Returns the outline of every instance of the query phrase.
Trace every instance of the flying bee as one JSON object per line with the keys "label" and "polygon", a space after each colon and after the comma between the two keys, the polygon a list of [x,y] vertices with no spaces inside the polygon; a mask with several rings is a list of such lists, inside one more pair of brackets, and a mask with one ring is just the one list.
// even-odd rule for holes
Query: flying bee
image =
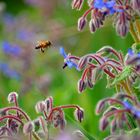
{"label": "flying bee", "polygon": [[43,54],[44,52],[45,47],[46,48],[50,48],[52,45],[52,43],[51,42],[47,40],[48,41],[38,41],[38,43],[36,47],[34,48],[36,49],[40,49]]}

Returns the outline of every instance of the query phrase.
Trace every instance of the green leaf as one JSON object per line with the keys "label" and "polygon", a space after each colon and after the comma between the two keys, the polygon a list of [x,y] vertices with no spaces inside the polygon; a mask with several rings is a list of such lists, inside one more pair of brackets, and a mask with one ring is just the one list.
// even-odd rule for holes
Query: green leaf
{"label": "green leaf", "polygon": [[112,83],[111,86],[113,86],[124,80],[130,76],[132,71],[131,66],[126,66],[121,73],[118,74]]}
{"label": "green leaf", "polygon": [[96,140],[93,136],[86,131],[82,126],[81,128],[81,124],[80,126],[76,121],[74,121],[67,113],[66,116],[74,125],[75,123],[76,128],[77,126],[78,128],[84,135],[88,140]]}

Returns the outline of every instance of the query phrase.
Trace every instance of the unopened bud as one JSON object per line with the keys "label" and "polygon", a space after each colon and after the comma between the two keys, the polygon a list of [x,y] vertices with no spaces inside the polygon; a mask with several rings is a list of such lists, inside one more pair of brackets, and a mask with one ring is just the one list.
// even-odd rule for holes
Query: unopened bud
{"label": "unopened bud", "polygon": [[41,101],[37,102],[37,103],[35,107],[37,113],[39,113],[45,111],[46,107],[46,105],[44,101]]}
{"label": "unopened bud", "polygon": [[88,78],[87,82],[87,86],[90,88],[93,88],[94,87],[94,83],[93,85],[91,78]]}
{"label": "unopened bud", "polygon": [[84,135],[80,130],[76,130],[71,134],[74,136],[74,140],[75,139],[78,140],[76,139],[80,140],[86,137]]}
{"label": "unopened bud", "polygon": [[7,99],[9,103],[14,103],[17,98],[18,98],[18,94],[15,92],[11,92],[10,94],[9,92],[8,98],[9,99]]}
{"label": "unopened bud", "polygon": [[132,0],[132,6],[134,10],[138,10],[140,13],[140,0]]}
{"label": "unopened bud", "polygon": [[99,114],[104,111],[105,107],[105,100],[100,100],[97,105],[96,108],[96,114]]}
{"label": "unopened bud", "polygon": [[104,115],[100,120],[100,130],[104,131],[108,125],[109,123],[106,117]]}
{"label": "unopened bud", "polygon": [[75,9],[80,10],[82,7],[84,1],[82,0],[73,0],[72,5],[72,9]]}
{"label": "unopened bud", "polygon": [[25,124],[24,123],[23,129],[23,133],[26,134],[30,133],[30,132],[34,131],[34,126],[33,122],[30,121],[28,122]]}
{"label": "unopened bud", "polygon": [[52,110],[53,102],[53,97],[52,96],[48,97],[45,101],[46,107],[46,111],[49,112]]}
{"label": "unopened bud", "polygon": [[81,122],[82,122],[82,121],[84,117],[84,111],[81,107],[80,109],[76,109],[74,113],[74,115],[76,119],[77,120]]}
{"label": "unopened bud", "polygon": [[93,19],[91,19],[89,23],[90,32],[93,33],[96,31],[96,28],[94,24]]}
{"label": "unopened bud", "polygon": [[83,58],[82,56],[78,63],[78,69],[81,70],[85,68],[88,62],[88,57],[87,56],[83,56]]}
{"label": "unopened bud", "polygon": [[65,126],[66,126],[66,122],[65,119],[60,119],[60,129],[63,130],[64,130]]}
{"label": "unopened bud", "polygon": [[117,127],[116,119],[114,118],[112,122],[111,123],[111,133],[114,133],[116,131]]}
{"label": "unopened bud", "polygon": [[79,31],[83,30],[83,29],[85,26],[87,22],[86,18],[84,17],[80,17],[78,21],[78,29]]}
{"label": "unopened bud", "polygon": [[129,23],[128,22],[121,24],[118,22],[116,25],[116,29],[117,33],[122,37],[125,37],[127,34],[129,30]]}
{"label": "unopened bud", "polygon": [[80,93],[84,91],[87,85],[84,80],[80,79],[78,82],[78,89],[79,93]]}

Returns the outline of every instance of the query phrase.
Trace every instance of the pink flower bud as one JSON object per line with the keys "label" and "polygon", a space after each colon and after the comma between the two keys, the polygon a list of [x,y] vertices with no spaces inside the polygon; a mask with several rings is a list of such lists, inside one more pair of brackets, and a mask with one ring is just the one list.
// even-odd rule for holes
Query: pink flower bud
{"label": "pink flower bud", "polygon": [[48,97],[45,101],[46,107],[46,111],[49,112],[52,110],[53,102],[53,97],[52,96]]}
{"label": "pink flower bud", "polygon": [[39,113],[45,111],[46,107],[46,105],[44,101],[40,101],[36,104],[35,108],[37,113]]}
{"label": "pink flower bud", "polygon": [[105,108],[105,100],[100,100],[97,105],[96,108],[96,114],[99,114],[103,112]]}
{"label": "pink flower bud", "polygon": [[111,123],[111,133],[114,133],[116,131],[117,127],[116,119],[114,118],[112,122]]}
{"label": "pink flower bud", "polygon": [[83,30],[83,29],[85,26],[87,22],[86,18],[84,17],[80,17],[78,21],[78,29],[79,31]]}
{"label": "pink flower bud", "polygon": [[138,10],[140,13],[140,0],[132,0],[132,6],[134,10]]}
{"label": "pink flower bud", "polygon": [[83,92],[85,89],[87,85],[85,82],[85,80],[84,82],[81,78],[78,82],[78,89],[79,93]]}
{"label": "pink flower bud", "polygon": [[73,0],[72,3],[72,9],[74,9],[81,10],[84,0]]}
{"label": "pink flower bud", "polygon": [[76,119],[77,120],[81,122],[82,122],[82,121],[84,117],[84,111],[81,107],[80,109],[76,109],[74,113],[74,115]]}
{"label": "pink flower bud", "polygon": [[25,124],[24,123],[23,129],[23,133],[26,134],[30,133],[30,132],[34,131],[34,124],[30,121],[28,122]]}
{"label": "pink flower bud", "polygon": [[100,130],[104,131],[108,125],[109,123],[106,117],[104,115],[100,120]]}
{"label": "pink flower bud", "polygon": [[89,23],[90,32],[93,33],[96,31],[96,28],[94,24],[93,19],[91,19]]}
{"label": "pink flower bud", "polygon": [[83,58],[82,56],[78,63],[78,69],[81,70],[85,68],[88,62],[88,57],[87,56],[83,56]]}
{"label": "pink flower bud", "polygon": [[79,139],[77,140],[85,138],[84,134],[79,130],[75,130],[72,134],[76,140]]}
{"label": "pink flower bud", "polygon": [[16,92],[13,92],[9,93],[9,94],[7,99],[9,103],[15,103],[16,99],[18,98],[18,94]]}

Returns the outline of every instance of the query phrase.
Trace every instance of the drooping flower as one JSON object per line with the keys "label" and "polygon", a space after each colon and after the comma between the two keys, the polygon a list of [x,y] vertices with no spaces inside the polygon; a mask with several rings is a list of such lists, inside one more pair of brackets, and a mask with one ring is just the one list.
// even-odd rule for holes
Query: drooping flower
{"label": "drooping flower", "polygon": [[109,11],[110,14],[114,14],[116,11],[115,7],[114,9],[116,3],[115,0],[113,0],[105,2],[102,0],[95,0],[93,4],[94,7],[98,9],[103,10],[105,9]]}
{"label": "drooping flower", "polygon": [[67,66],[70,68],[75,67],[77,70],[77,65],[75,61],[72,61],[72,59],[70,59],[71,54],[70,56],[70,54],[66,54],[66,53],[64,49],[64,48],[61,47],[60,49],[60,53],[64,58],[64,64],[63,68],[65,68]]}

